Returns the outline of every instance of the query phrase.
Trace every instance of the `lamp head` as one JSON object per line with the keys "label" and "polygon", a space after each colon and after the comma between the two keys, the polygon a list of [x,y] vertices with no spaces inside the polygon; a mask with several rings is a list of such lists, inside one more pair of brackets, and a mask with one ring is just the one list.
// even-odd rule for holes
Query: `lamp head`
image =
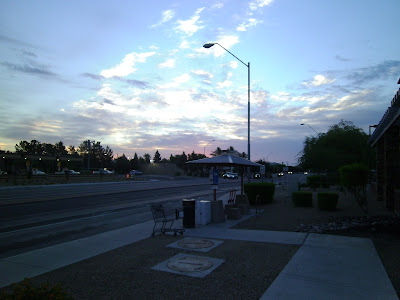
{"label": "lamp head", "polygon": [[306,125],[303,123],[299,124],[302,125]]}
{"label": "lamp head", "polygon": [[202,46],[205,48],[212,48],[210,47],[214,46],[215,43],[207,43]]}

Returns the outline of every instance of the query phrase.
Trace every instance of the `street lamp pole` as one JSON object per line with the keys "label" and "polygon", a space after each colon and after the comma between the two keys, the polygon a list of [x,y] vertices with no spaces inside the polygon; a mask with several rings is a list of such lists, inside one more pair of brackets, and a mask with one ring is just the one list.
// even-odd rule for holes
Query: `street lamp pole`
{"label": "street lamp pole", "polygon": [[301,125],[307,125],[307,126],[311,128],[309,129],[312,129],[317,135],[318,137],[319,135],[319,133],[313,128],[308,124],[304,123],[300,124]]}
{"label": "street lamp pole", "polygon": [[214,139],[213,139],[209,141],[205,147],[204,145],[204,156],[205,154],[205,148],[212,142],[216,140]]}
{"label": "street lamp pole", "polygon": [[234,57],[238,60],[244,65],[248,68],[248,160],[250,160],[250,62],[247,63],[247,64],[240,59],[239,58],[224,47],[218,43],[208,43],[203,45],[204,48],[210,48],[215,45],[218,45]]}

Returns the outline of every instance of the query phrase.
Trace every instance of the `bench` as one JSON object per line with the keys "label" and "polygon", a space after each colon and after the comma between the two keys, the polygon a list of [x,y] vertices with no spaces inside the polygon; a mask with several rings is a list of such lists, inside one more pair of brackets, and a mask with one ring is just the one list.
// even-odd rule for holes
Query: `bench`
{"label": "bench", "polygon": [[[151,207],[154,223],[153,231],[151,235],[152,235],[153,238],[157,232],[164,234],[167,232],[175,233],[174,234],[175,237],[178,233],[182,234],[185,230],[182,228],[172,228],[174,221],[178,219],[178,214],[177,210],[170,211],[173,213],[168,213],[167,209],[161,204],[152,204]],[[157,228],[157,224],[160,224],[161,227]]]}

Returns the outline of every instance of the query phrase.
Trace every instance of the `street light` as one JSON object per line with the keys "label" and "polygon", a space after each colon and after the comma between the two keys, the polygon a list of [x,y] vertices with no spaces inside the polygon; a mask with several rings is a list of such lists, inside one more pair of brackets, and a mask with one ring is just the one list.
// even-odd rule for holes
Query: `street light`
{"label": "street light", "polygon": [[215,45],[218,45],[226,51],[233,56],[238,60],[244,65],[248,68],[248,160],[250,160],[250,62],[246,63],[248,64],[245,63],[240,59],[228,50],[218,43],[207,43],[202,46],[205,48],[210,48]]}
{"label": "street light", "polygon": [[205,154],[205,148],[212,142],[216,140],[214,139],[213,139],[209,141],[205,147],[204,145],[204,156]]}
{"label": "street light", "polygon": [[315,133],[316,131],[317,136],[319,136],[319,133],[313,128],[308,124],[304,123],[300,124],[301,125],[306,125],[310,127]]}

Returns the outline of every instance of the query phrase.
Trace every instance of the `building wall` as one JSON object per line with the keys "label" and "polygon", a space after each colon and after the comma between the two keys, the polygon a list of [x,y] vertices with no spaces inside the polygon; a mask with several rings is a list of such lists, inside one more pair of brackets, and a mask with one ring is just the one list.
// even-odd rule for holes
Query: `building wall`
{"label": "building wall", "polygon": [[385,206],[390,210],[395,210],[400,213],[400,203],[399,194],[394,191],[400,189],[400,127],[393,124],[385,133],[376,145],[377,153],[377,199],[385,202]]}

